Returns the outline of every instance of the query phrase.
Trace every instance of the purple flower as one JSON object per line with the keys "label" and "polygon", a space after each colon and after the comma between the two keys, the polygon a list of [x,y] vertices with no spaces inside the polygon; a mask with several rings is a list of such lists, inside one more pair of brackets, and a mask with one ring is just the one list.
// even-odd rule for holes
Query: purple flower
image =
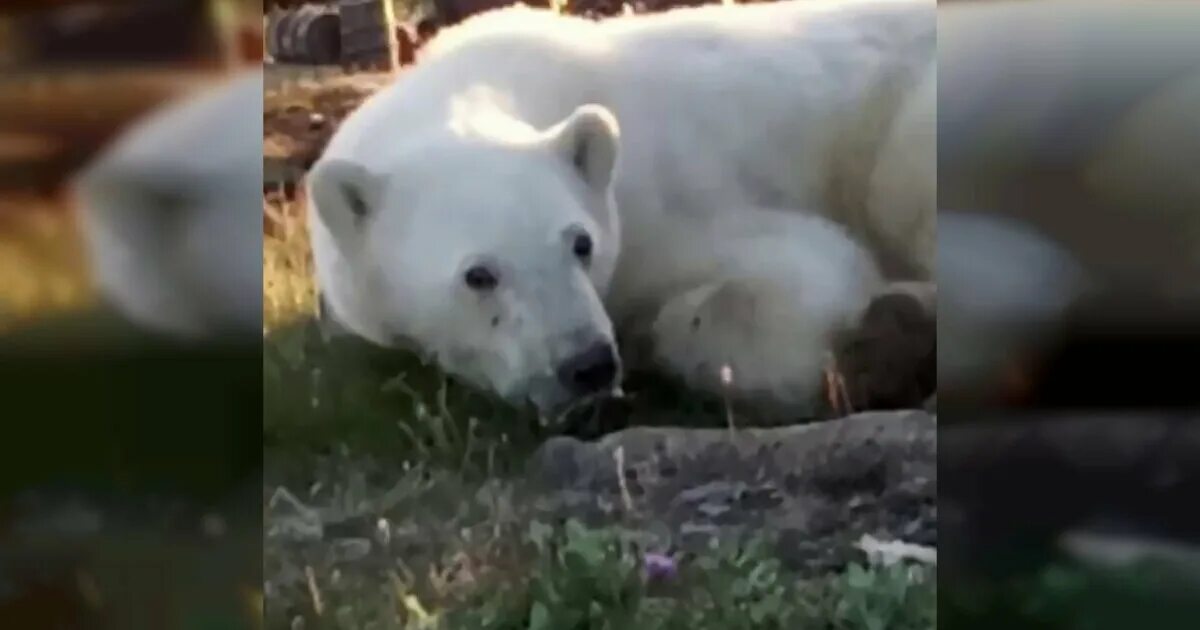
{"label": "purple flower", "polygon": [[673,579],[677,574],[677,565],[675,560],[666,554],[658,553],[646,553],[643,558],[644,571],[647,579],[652,581]]}

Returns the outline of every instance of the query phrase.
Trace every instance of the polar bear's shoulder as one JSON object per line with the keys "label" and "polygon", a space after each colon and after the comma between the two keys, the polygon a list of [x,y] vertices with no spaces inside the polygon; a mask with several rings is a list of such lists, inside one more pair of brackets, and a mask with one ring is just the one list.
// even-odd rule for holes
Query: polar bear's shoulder
{"label": "polar bear's shoulder", "polygon": [[426,47],[422,54],[424,58],[431,58],[445,55],[460,49],[466,45],[480,42],[520,38],[532,41],[543,40],[553,37],[578,36],[597,30],[597,24],[584,18],[563,14],[518,3],[507,7],[486,11],[469,17],[453,27],[442,30]]}
{"label": "polar bear's shoulder", "polygon": [[732,29],[784,28],[828,18],[856,20],[858,14],[932,14],[936,9],[936,0],[780,0],[775,2],[748,4],[712,4],[678,7],[655,13],[613,16],[599,21],[529,6],[521,3],[476,14],[443,31],[428,44],[423,55],[428,58],[444,55],[470,44],[487,41],[522,39],[528,41],[567,40],[581,47],[600,38],[623,40],[686,35],[690,28],[704,30],[716,24]]}

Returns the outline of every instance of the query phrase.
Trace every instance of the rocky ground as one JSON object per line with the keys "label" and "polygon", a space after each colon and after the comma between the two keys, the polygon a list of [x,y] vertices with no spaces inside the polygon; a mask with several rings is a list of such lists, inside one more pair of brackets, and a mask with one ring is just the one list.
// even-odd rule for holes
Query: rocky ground
{"label": "rocky ground", "polygon": [[598,523],[619,516],[661,531],[660,546],[696,551],[705,549],[713,538],[737,540],[748,533],[765,534],[778,541],[777,553],[787,567],[808,575],[843,569],[847,563],[861,558],[857,545],[864,535],[886,540],[899,540],[931,546],[937,544],[936,419],[922,411],[865,413],[827,422],[758,429],[693,429],[678,427],[643,427],[627,429],[588,443],[567,437],[556,437],[543,444],[533,456],[531,478],[540,490],[536,503],[553,509],[557,515]]}
{"label": "rocky ground", "polygon": [[456,472],[418,466],[389,474],[380,460],[344,458],[335,454],[315,460],[308,488],[270,479],[265,490],[266,595],[271,628],[315,616],[315,602],[350,619],[379,621],[390,617],[391,581],[397,579],[430,607],[448,607],[491,580],[505,581],[527,569],[518,549],[537,525],[576,522],[592,529],[617,528],[636,539],[640,550],[682,559],[704,554],[714,546],[733,547],[765,540],[773,556],[798,579],[835,575],[868,560],[863,543],[903,541],[924,546],[929,554],[936,543],[936,418],[920,411],[862,414],[831,422],[763,429],[630,428],[593,441],[557,436],[537,447],[524,470],[513,477],[470,481]]}
{"label": "rocky ground", "polygon": [[[378,352],[350,339],[326,339],[315,324],[280,328],[267,340],[264,427],[267,473],[264,489],[265,594],[270,628],[299,623],[330,623],[319,627],[381,627],[411,615],[395,608],[409,594],[429,610],[463,610],[472,598],[537,574],[543,554],[529,548],[539,527],[559,532],[570,522],[591,532],[619,532],[643,554],[663,554],[689,567],[716,548],[739,550],[756,546],[785,573],[788,586],[844,577],[853,567],[869,566],[871,545],[902,545],[927,573],[937,542],[936,417],[922,410],[865,412],[815,423],[757,417],[721,400],[706,400],[640,374],[631,377],[626,397],[555,427],[493,402],[400,356]],[[918,620],[932,614],[930,573],[922,574],[903,595],[863,614],[904,627],[929,627]],[[868,622],[845,621],[833,627],[869,627]]]}

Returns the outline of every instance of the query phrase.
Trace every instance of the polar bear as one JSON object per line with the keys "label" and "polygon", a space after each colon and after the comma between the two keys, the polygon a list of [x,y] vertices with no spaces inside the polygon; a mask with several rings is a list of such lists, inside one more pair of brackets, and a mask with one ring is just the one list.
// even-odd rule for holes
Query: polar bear
{"label": "polar bear", "polygon": [[262,70],[255,68],[185,92],[127,128],[73,179],[72,185],[92,275],[103,299],[138,326],[176,339],[197,340],[234,337],[252,341],[261,339],[262,322],[261,147],[262,118],[257,114],[263,99]]}
{"label": "polar bear", "polygon": [[653,365],[697,385],[804,406],[821,388],[822,362],[836,333],[854,322],[888,279],[931,280],[935,224],[932,114],[936,39],[936,4],[931,0],[809,0],[752,5],[714,5],[596,22],[520,6],[483,13],[437,35],[415,67],[369,99],[344,121],[307,177],[316,278],[329,316],[342,327],[381,345],[414,347],[452,375],[548,413],[618,388],[625,367],[616,340],[647,338]]}

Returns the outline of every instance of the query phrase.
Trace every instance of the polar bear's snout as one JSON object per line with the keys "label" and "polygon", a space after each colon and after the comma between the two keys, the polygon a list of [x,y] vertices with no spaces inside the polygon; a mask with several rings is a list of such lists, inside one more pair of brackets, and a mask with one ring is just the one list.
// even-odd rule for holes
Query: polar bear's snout
{"label": "polar bear's snout", "polygon": [[559,383],[574,396],[584,396],[597,393],[613,388],[617,383],[621,369],[618,355],[612,342],[603,341],[592,345],[583,351],[570,357],[558,366],[556,373]]}

